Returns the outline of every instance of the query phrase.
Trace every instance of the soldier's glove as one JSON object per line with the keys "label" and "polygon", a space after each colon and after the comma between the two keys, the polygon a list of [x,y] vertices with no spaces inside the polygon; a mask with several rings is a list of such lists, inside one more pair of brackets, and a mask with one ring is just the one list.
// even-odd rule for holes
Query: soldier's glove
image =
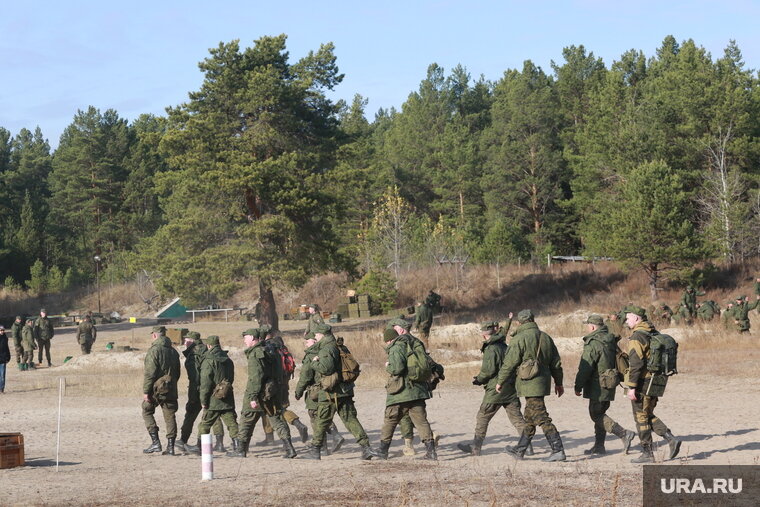
{"label": "soldier's glove", "polygon": [[477,377],[473,377],[473,379],[472,384],[478,386],[484,385],[479,381]]}

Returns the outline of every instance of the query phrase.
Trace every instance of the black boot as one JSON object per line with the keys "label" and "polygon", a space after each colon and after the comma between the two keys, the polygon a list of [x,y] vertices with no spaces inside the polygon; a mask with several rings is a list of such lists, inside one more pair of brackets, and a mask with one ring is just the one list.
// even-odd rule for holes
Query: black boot
{"label": "black boot", "polygon": [[142,451],[144,453],[148,454],[156,452],[162,452],[162,447],[159,438],[158,434],[158,430],[149,430],[149,434],[151,438],[152,442],[150,446]]}
{"label": "black boot", "polygon": [[551,448],[552,452],[549,456],[543,459],[542,461],[548,462],[565,461],[566,459],[560,434],[558,433],[553,433],[546,436]]}
{"label": "black boot", "polygon": [[305,459],[321,460],[321,451],[320,447],[317,447],[311,444],[307,445],[306,453],[302,457]]}
{"label": "black boot", "polygon": [[532,456],[535,454],[533,448],[532,443],[533,442],[529,443],[525,453],[526,456]]}
{"label": "black boot", "polygon": [[362,452],[361,459],[364,460],[370,460],[374,457],[380,457],[379,453],[371,448],[369,444],[368,444],[361,446]]}
{"label": "black boot", "polygon": [[672,460],[679,454],[681,443],[681,441],[675,438],[669,430],[665,433],[664,437],[668,443],[670,451],[668,459]]}
{"label": "black boot", "polygon": [[255,445],[258,446],[263,446],[274,445],[274,439],[273,432],[271,433],[266,433],[265,431],[265,439],[262,441],[256,443]]}
{"label": "black boot", "polygon": [[200,448],[198,444],[198,446],[194,446],[181,439],[177,441],[179,448],[188,454],[200,454]]}
{"label": "black boot", "polygon": [[337,453],[341,448],[345,441],[345,440],[340,433],[334,423],[332,423],[331,432],[333,440],[333,444],[332,453]]}
{"label": "black boot", "polygon": [[293,421],[292,425],[298,430],[302,443],[306,443],[308,440],[308,428],[298,419]]}
{"label": "black boot", "polygon": [[224,436],[222,435],[216,435],[215,438],[215,444],[212,451],[224,453],[226,452],[226,448],[224,447],[223,440]]}
{"label": "black boot", "polygon": [[606,454],[605,443],[606,432],[602,427],[601,431],[597,428],[595,431],[595,441],[594,445],[590,448],[584,451],[584,454],[588,455],[592,455],[597,454],[602,455]]}
{"label": "black boot", "polygon": [[426,449],[426,453],[423,457],[423,459],[428,460],[437,460],[437,455],[435,447],[435,443],[434,440],[430,440],[423,443]]}
{"label": "black boot", "polygon": [[484,438],[482,437],[475,436],[473,440],[472,444],[467,443],[463,443],[457,444],[458,448],[465,453],[475,456],[481,456],[481,449]]}
{"label": "black boot", "polygon": [[282,439],[285,453],[282,457],[289,459],[295,458],[298,455],[294,447],[290,438]]}
{"label": "black boot", "polygon": [[641,444],[642,449],[642,453],[638,457],[631,460],[631,463],[652,463],[655,461],[653,452],[652,451],[651,444],[645,444]]}
{"label": "black boot", "polygon": [[379,447],[377,451],[377,454],[380,459],[386,460],[388,459],[389,449],[391,442],[389,441],[387,442],[381,441]]}
{"label": "black boot", "polygon": [[632,442],[636,435],[636,433],[632,431],[626,430],[618,424],[616,422],[612,429],[613,434],[621,439],[623,446],[624,453],[628,454]]}
{"label": "black boot", "polygon": [[[227,452],[227,457],[240,457],[244,458],[247,457],[247,453],[249,448],[249,440],[245,441],[241,441],[237,439],[233,439],[233,451]],[[237,440],[237,446],[235,445]]]}
{"label": "black boot", "polygon": [[240,447],[240,443],[239,439],[235,438],[233,438],[231,439],[232,445],[232,452],[234,453],[238,451]]}
{"label": "black boot", "polygon": [[167,441],[167,446],[166,450],[162,452],[162,455],[167,455],[176,456],[175,451],[175,438],[168,438]]}
{"label": "black boot", "polygon": [[516,446],[512,447],[507,447],[506,452],[516,459],[522,460],[527,450],[531,445],[531,437],[529,437],[524,433],[522,433],[518,442]]}

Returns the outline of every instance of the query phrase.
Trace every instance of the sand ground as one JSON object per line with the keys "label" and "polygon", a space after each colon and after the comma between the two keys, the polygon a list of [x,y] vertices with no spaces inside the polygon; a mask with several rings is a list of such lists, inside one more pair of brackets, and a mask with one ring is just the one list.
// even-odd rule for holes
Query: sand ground
{"label": "sand ground", "polygon": [[[516,440],[515,432],[502,413],[492,421],[482,457],[472,458],[458,451],[455,444],[470,439],[483,390],[459,382],[444,383],[427,406],[433,429],[441,435],[438,462],[420,461],[422,446],[418,442],[416,458],[402,457],[400,437],[393,444],[390,461],[359,461],[359,447],[338,422],[348,441],[341,451],[320,461],[280,458],[280,447],[255,448],[246,460],[216,456],[214,481],[202,482],[200,457],[143,455],[149,439],[141,418],[141,371],[134,361],[121,364],[107,361],[114,353],[98,352],[86,360],[61,366],[64,357],[80,355],[71,329],[61,329],[53,342],[53,367],[23,374],[9,363],[6,394],[0,396],[0,431],[24,433],[27,466],[0,471],[4,505],[116,505],[149,504],[366,505],[589,505],[641,505],[641,466],[628,463],[633,454],[624,456],[617,438],[607,437],[608,456],[588,458],[582,452],[593,443],[593,428],[587,413],[587,402],[569,392],[561,398],[547,398],[547,407],[564,440],[568,462],[548,464],[539,460],[549,454],[546,440],[540,435],[535,440],[536,456],[517,463],[502,451]],[[667,464],[757,464],[760,459],[760,408],[749,392],[757,388],[757,379],[719,378],[691,373],[674,377],[656,412],[684,442],[678,459]],[[356,403],[360,418],[373,444],[377,446],[385,399],[384,391],[376,386],[357,389]],[[134,339],[129,328],[104,326],[95,351],[111,339],[143,344],[147,329],[137,327]],[[634,428],[629,404],[620,391],[608,414],[628,429]],[[58,385],[60,377],[66,377],[67,389],[62,401],[60,464],[56,469]],[[230,338],[246,326],[243,322],[224,328]],[[566,386],[571,386],[576,366],[566,365]],[[294,410],[308,420],[302,402],[292,401]],[[178,424],[184,412],[185,397],[181,394]],[[187,326],[205,332],[208,323]],[[262,429],[256,428],[253,441],[261,439]],[[163,443],[165,427],[158,413]],[[295,443],[299,453],[305,446],[300,441]]]}

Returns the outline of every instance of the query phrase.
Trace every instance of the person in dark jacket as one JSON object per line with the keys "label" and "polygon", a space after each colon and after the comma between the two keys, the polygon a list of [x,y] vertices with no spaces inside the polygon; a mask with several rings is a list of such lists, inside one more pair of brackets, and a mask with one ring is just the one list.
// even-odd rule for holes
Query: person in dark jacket
{"label": "person in dark jacket", "polygon": [[11,358],[10,351],[8,344],[8,336],[6,335],[4,326],[0,325],[0,394],[4,393],[6,378],[6,367]]}

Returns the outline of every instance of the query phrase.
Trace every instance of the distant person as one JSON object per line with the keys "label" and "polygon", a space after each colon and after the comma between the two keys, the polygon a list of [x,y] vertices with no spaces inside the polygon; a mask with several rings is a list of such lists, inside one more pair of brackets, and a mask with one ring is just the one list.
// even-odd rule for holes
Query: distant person
{"label": "distant person", "polygon": [[93,323],[90,315],[88,313],[84,318],[78,327],[77,334],[77,340],[80,345],[81,350],[83,354],[90,354],[91,352],[92,346],[96,339],[97,335],[97,330]]}
{"label": "distant person", "polygon": [[562,365],[560,356],[551,337],[539,329],[534,320],[534,315],[530,309],[519,311],[517,318],[519,325],[513,334],[507,353],[498,375],[495,389],[499,394],[509,388],[508,383],[514,381],[517,395],[526,399],[524,411],[525,426],[517,445],[506,451],[517,459],[522,459],[531,443],[537,426],[541,427],[553,452],[542,461],[566,461],[562,440],[559,432],[549,416],[544,399],[551,392],[551,380],[554,379],[554,391],[559,398],[564,394]]}
{"label": "distant person", "polygon": [[720,314],[720,309],[718,305],[714,301],[710,300],[706,300],[697,304],[697,315],[699,319],[703,322],[709,322],[713,320],[715,316]]}
{"label": "distant person", "polygon": [[574,391],[576,396],[582,396],[589,400],[589,415],[594,424],[595,436],[595,444],[589,449],[584,451],[584,454],[606,454],[605,444],[606,434],[611,433],[621,439],[625,454],[629,452],[630,445],[636,434],[623,428],[606,414],[614,398],[619,379],[616,363],[618,337],[609,332],[601,316],[597,315],[590,315],[585,322],[589,334],[583,337],[583,351],[575,381]]}
{"label": "distant person", "polygon": [[152,346],[148,349],[144,362],[144,377],[142,411],[145,424],[151,439],[151,445],[142,452],[147,453],[162,452],[162,447],[159,437],[159,429],[154,416],[156,406],[161,406],[166,427],[167,449],[163,454],[174,454],[174,446],[177,433],[176,414],[178,407],[178,398],[177,385],[180,375],[179,353],[173,348],[170,340],[166,335],[166,328],[162,326],[155,326],[152,332]]}
{"label": "distant person", "polygon": [[442,312],[441,296],[432,289],[430,289],[429,293],[425,300],[425,304],[426,304],[430,307],[434,314],[438,314]]}
{"label": "distant person", "polygon": [[8,342],[8,337],[6,334],[4,326],[0,324],[0,394],[4,394],[6,379],[6,367],[11,358]]}
{"label": "distant person", "polygon": [[750,304],[747,296],[742,295],[737,297],[730,312],[728,318],[729,322],[732,322],[735,329],[740,333],[750,333],[750,325],[749,312],[754,309],[760,307],[760,295],[756,295],[756,301]]}
{"label": "distant person", "polygon": [[428,350],[429,344],[429,335],[433,320],[433,308],[426,302],[418,303],[415,314],[414,328],[419,332],[419,338],[423,343],[426,350]]}
{"label": "distant person", "polygon": [[40,309],[40,315],[36,320],[34,324],[34,330],[35,336],[38,346],[38,364],[42,364],[43,350],[44,350],[47,361],[48,367],[52,366],[50,353],[51,341],[54,335],[54,328],[52,322],[48,319],[46,309]]}
{"label": "distant person", "polygon": [[23,370],[22,365],[24,362],[24,349],[22,343],[22,331],[24,326],[24,322],[21,316],[16,316],[11,328],[11,335],[13,340],[18,370]]}
{"label": "distant person", "polygon": [[681,298],[681,303],[688,313],[690,321],[694,319],[697,315],[697,296],[702,296],[706,294],[700,291],[696,291],[690,284],[686,289]]}
{"label": "distant person", "polygon": [[324,324],[324,320],[320,313],[320,309],[318,305],[312,303],[308,305],[307,310],[309,314],[306,328],[303,334],[305,336],[314,331],[316,326]]}
{"label": "distant person", "polygon": [[24,357],[22,361],[22,370],[26,371],[28,370],[35,369],[35,365],[33,361],[34,357],[34,350],[38,348],[35,342],[34,326],[34,322],[31,318],[26,320],[26,323],[22,330],[22,345],[24,352]]}
{"label": "distant person", "polygon": [[653,413],[658,401],[658,396],[651,396],[646,394],[647,385],[651,386],[651,378],[653,374],[649,368],[651,353],[650,343],[653,335],[659,333],[646,318],[645,310],[637,306],[631,305],[626,308],[626,323],[633,332],[628,342],[629,372],[628,379],[624,382],[628,388],[627,397],[631,400],[634,417],[637,428],[642,451],[640,456],[631,460],[632,463],[649,463],[654,462],[652,431],[667,441],[670,449],[669,459],[675,458],[679,453],[681,441],[675,438],[664,422]]}
{"label": "distant person", "polygon": [[235,404],[233,388],[234,378],[234,364],[226,352],[221,349],[218,336],[212,335],[205,339],[205,345],[208,350],[204,357],[201,368],[200,383],[200,398],[202,409],[204,410],[198,432],[199,435],[208,434],[216,422],[221,419],[227,427],[232,443],[233,452],[237,452],[239,447],[237,415],[235,411]]}

